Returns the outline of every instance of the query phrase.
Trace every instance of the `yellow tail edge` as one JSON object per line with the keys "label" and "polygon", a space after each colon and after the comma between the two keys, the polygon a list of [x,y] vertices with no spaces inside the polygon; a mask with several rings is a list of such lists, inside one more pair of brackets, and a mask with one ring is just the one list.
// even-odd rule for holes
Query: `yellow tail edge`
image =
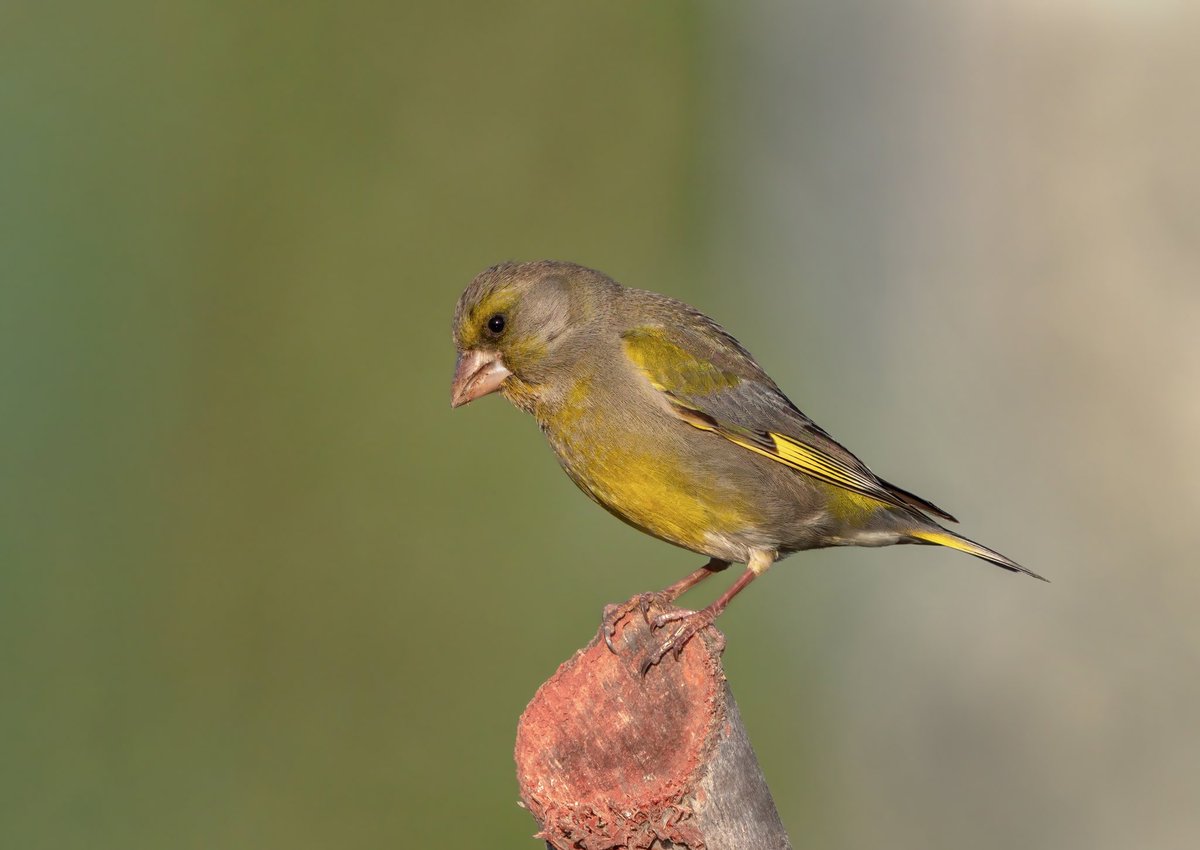
{"label": "yellow tail edge", "polygon": [[1026,568],[997,552],[951,532],[943,530],[929,530],[922,529],[909,532],[908,537],[921,542],[943,546],[966,553],[994,564],[1011,571],[1022,573],[1043,581],[1050,582],[1046,578]]}

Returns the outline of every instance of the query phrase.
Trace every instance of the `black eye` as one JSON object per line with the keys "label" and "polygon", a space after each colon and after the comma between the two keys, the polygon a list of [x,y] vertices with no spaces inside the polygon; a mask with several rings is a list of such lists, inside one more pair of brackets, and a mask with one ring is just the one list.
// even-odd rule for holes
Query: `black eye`
{"label": "black eye", "polygon": [[504,316],[500,314],[496,314],[489,318],[487,322],[487,326],[490,331],[495,334],[499,334],[502,333],[506,325],[506,321]]}

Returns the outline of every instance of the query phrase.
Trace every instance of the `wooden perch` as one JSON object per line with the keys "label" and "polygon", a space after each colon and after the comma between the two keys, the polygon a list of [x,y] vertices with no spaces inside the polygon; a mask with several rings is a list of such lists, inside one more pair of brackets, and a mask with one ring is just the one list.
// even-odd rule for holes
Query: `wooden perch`
{"label": "wooden perch", "polygon": [[664,637],[651,632],[635,599],[623,604],[614,644],[619,652],[610,652],[600,633],[541,686],[520,719],[515,752],[522,800],[540,826],[538,837],[557,850],[647,850],[654,848],[685,848],[689,850],[785,850],[791,847],[745,731],[720,662],[725,638],[713,627],[706,628],[686,645],[678,661],[670,655],[642,677],[639,663]]}

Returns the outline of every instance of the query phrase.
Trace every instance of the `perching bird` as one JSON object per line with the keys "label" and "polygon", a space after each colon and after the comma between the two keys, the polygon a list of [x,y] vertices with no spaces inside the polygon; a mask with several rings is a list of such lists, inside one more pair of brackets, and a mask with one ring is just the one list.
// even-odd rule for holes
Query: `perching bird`
{"label": "perching bird", "polygon": [[[705,566],[661,592],[644,596],[667,604],[700,581],[732,563],[745,563],[748,570],[715,602],[698,612],[673,610],[654,619],[653,627],[682,621],[646,661],[642,672],[673,650],[677,654],[692,635],[715,620],[732,598],[777,560],[801,550],[844,545],[937,544],[959,550],[1010,570],[1042,578],[1004,556],[943,528],[928,515],[954,521],[953,517],[933,504],[882,479],[799,410],[731,334],[696,309],[660,294],[624,287],[600,272],[566,262],[504,263],[479,273],[460,297],[452,326],[458,357],[451,393],[454,408],[497,390],[536,419],[569,477],[592,499],[619,518],[652,536],[711,558]],[[615,622],[605,622],[610,648]]]}

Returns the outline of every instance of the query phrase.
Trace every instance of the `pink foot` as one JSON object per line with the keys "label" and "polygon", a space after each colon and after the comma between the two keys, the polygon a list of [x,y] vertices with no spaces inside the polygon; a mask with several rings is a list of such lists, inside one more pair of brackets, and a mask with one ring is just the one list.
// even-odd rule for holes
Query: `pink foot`
{"label": "pink foot", "polygon": [[640,611],[645,621],[652,624],[662,616],[651,618],[651,609],[669,608],[674,599],[662,591],[640,594],[621,604],[611,604],[605,607],[602,620],[602,631],[607,647],[616,655],[617,650],[614,644],[617,624],[636,609]]}
{"label": "pink foot", "polygon": [[651,667],[657,664],[671,652],[678,659],[686,643],[697,633],[714,622],[716,617],[715,613],[707,609],[696,612],[680,610],[670,611],[656,617],[652,624],[652,628],[659,628],[671,622],[680,622],[670,636],[653,652],[644,659],[640,668],[641,675],[645,676]]}

